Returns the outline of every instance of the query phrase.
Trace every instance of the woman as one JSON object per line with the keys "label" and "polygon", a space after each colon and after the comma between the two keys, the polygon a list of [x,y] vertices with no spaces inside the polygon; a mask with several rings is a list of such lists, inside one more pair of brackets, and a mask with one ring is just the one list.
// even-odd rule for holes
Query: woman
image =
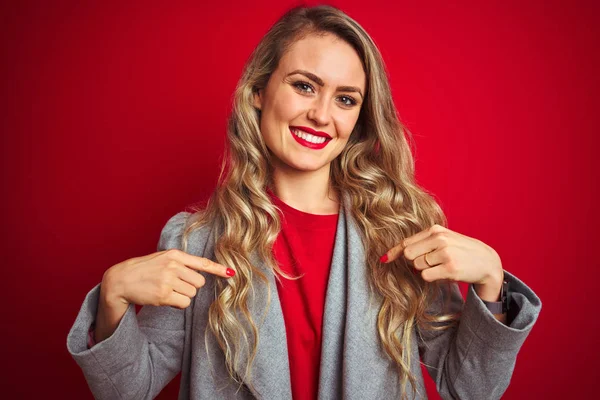
{"label": "woman", "polygon": [[[180,398],[348,399],[426,398],[419,360],[423,361],[443,398],[499,398],[509,383],[518,351],[542,309],[539,298],[522,282],[503,268],[498,254],[486,244],[448,229],[442,210],[430,196],[415,183],[413,160],[393,103],[383,61],[373,41],[358,24],[336,8],[323,6],[290,10],[270,30],[252,54],[236,90],[234,105],[228,128],[228,147],[219,183],[205,209],[175,214],[162,230],[157,253],[125,261],[107,270],[101,283],[89,292],[66,342],[96,398],[153,398],[181,370]],[[470,282],[467,300],[463,302],[456,281]],[[134,304],[144,306],[136,317]]]}

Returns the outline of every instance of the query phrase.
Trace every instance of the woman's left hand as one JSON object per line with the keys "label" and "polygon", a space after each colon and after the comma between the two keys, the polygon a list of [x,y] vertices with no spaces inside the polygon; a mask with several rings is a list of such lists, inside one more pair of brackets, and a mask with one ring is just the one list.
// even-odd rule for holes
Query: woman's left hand
{"label": "woman's left hand", "polygon": [[403,255],[416,270],[421,271],[421,275],[424,280],[429,282],[442,279],[447,279],[474,284],[476,292],[484,300],[497,302],[504,277],[504,273],[499,255],[493,248],[478,240],[461,234],[437,224],[404,240],[381,257],[382,263],[390,262]]}

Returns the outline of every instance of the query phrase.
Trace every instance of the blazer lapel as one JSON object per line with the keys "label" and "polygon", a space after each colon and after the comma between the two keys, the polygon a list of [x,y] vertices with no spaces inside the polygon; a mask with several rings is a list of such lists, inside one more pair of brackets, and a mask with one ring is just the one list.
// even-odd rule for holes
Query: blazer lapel
{"label": "blazer lapel", "polygon": [[[266,273],[271,291],[271,300],[270,305],[267,309],[268,290],[262,281],[256,281],[248,302],[250,312],[259,330],[259,339],[256,356],[252,365],[249,379],[245,380],[246,387],[256,399],[279,399],[292,400],[286,333],[282,310],[273,274],[267,270],[264,262],[253,253],[251,257],[254,265]],[[197,248],[196,253],[215,260],[214,248],[219,236],[219,229],[212,225],[208,240],[203,249]],[[239,363],[233,368],[239,376],[244,376],[244,370],[248,359],[246,351],[241,351]],[[215,354],[223,354],[214,337],[207,342]],[[225,366],[223,362],[221,369],[225,372]],[[243,347],[243,343],[237,345]]]}
{"label": "blazer lapel", "polygon": [[366,399],[397,398],[398,379],[395,371],[381,347],[377,330],[377,317],[381,301],[369,288],[369,279],[364,250],[359,230],[351,214],[350,196],[344,195],[342,204],[344,209],[340,214],[329,280],[326,295],[323,325],[323,335],[319,385],[319,399]]}
{"label": "blazer lapel", "polygon": [[[250,299],[250,312],[259,330],[259,339],[256,356],[252,365],[250,377],[247,381],[247,386],[255,397],[259,399],[275,399],[292,400],[286,331],[283,315],[274,276],[271,272],[266,273],[271,291],[270,303],[267,307],[268,294],[267,286],[260,282],[256,282],[254,286],[254,299]],[[264,271],[267,271],[264,263],[255,256],[255,264]],[[248,359],[244,356],[240,365],[244,366]],[[243,377],[243,370],[236,368],[236,372]]]}
{"label": "blazer lapel", "polygon": [[342,394],[342,375],[338,372],[343,360],[344,330],[346,318],[347,278],[347,260],[348,248],[346,226],[346,208],[343,203],[339,215],[331,266],[326,294],[322,332],[322,341],[319,384],[319,399],[336,398],[336,394]]}

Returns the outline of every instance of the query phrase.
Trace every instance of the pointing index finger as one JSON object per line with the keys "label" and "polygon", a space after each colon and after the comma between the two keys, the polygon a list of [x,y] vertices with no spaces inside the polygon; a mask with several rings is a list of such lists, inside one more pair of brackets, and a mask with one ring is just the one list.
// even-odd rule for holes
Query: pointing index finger
{"label": "pointing index finger", "polygon": [[405,248],[409,245],[417,242],[429,237],[431,233],[428,228],[422,231],[401,241],[401,243],[395,246],[389,250],[385,254],[381,256],[380,261],[383,263],[387,263],[396,260],[403,252]]}
{"label": "pointing index finger", "polygon": [[235,275],[235,271],[233,269],[226,267],[211,260],[206,258],[195,256],[181,251],[177,253],[177,261],[178,261],[187,266],[198,271],[206,272],[212,274],[226,278],[229,278]]}

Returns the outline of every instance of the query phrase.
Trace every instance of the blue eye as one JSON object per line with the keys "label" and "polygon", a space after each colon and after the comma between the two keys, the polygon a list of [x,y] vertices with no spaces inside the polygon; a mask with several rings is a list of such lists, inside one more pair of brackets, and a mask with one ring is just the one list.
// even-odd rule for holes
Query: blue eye
{"label": "blue eye", "polygon": [[357,104],[356,99],[355,101],[352,97],[346,96],[341,96],[340,99],[344,99],[346,100],[342,100],[343,104],[347,106],[352,106]]}
{"label": "blue eye", "polygon": [[295,84],[292,85],[297,88],[301,91],[307,93],[309,93],[314,92],[313,87],[309,84],[305,82],[301,81],[293,83]]}

